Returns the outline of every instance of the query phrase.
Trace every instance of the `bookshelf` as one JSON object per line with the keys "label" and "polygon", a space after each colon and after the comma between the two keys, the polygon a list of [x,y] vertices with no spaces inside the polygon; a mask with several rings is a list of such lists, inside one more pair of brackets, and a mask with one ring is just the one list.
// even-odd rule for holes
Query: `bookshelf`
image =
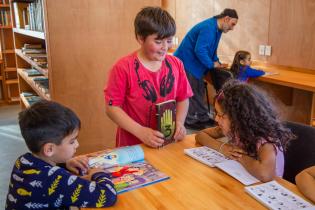
{"label": "bookshelf", "polygon": [[22,108],[29,107],[31,101],[43,99],[50,100],[49,87],[49,77],[47,63],[46,40],[45,41],[44,22],[43,12],[44,0],[34,0],[32,1],[15,1],[11,3],[14,10],[14,16],[13,29],[15,45],[16,64],[18,76],[20,103]]}
{"label": "bookshelf", "polygon": [[[30,99],[34,101],[35,96],[49,100],[53,100],[69,107],[77,113],[82,123],[79,140],[80,144],[78,153],[87,153],[115,146],[116,125],[106,116],[103,94],[103,89],[107,80],[108,72],[117,59],[130,53],[139,47],[134,37],[133,21],[138,11],[145,6],[160,6],[160,0],[138,0],[130,4],[128,0],[105,1],[101,0],[42,0],[43,6],[44,30],[39,32],[25,29],[23,20],[20,16],[29,3],[17,3],[13,5],[15,18],[18,12],[19,28],[14,21],[13,26],[15,45],[16,64],[18,73],[20,101],[22,108],[28,107]],[[26,44],[40,44],[46,49],[48,65],[45,69],[22,52],[22,47]],[[33,81],[37,77],[49,79],[49,93]],[[32,68],[43,74],[43,76],[28,76],[26,70]]]}
{"label": "bookshelf", "polygon": [[0,102],[13,103],[19,101],[19,93],[17,75],[16,67],[15,62],[15,55],[13,34],[12,25],[12,15],[11,0],[0,0],[0,42],[1,50],[0,48],[1,53],[0,58],[2,59],[1,66],[1,74],[0,72],[1,78],[0,82],[1,87]]}

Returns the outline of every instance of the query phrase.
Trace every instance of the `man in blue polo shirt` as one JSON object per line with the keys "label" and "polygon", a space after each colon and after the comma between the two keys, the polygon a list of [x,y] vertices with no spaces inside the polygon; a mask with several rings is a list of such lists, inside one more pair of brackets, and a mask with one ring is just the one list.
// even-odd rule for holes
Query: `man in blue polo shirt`
{"label": "man in blue polo shirt", "polygon": [[174,55],[183,61],[187,76],[193,91],[194,96],[189,99],[189,108],[185,123],[188,128],[198,129],[202,129],[207,125],[215,123],[209,116],[209,112],[204,103],[205,89],[203,78],[210,70],[214,87],[216,90],[220,87],[214,76],[214,68],[222,68],[223,66],[219,61],[217,54],[217,50],[222,32],[226,33],[233,29],[238,21],[238,17],[237,12],[233,9],[229,9],[227,8],[220,14],[201,22],[196,25],[188,32],[175,52]]}

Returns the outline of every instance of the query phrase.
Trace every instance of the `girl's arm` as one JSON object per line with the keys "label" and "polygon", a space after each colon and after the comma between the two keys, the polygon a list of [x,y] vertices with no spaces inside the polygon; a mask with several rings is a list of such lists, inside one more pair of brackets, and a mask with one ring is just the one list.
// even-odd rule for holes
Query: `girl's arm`
{"label": "girl's arm", "polygon": [[247,66],[245,72],[246,75],[251,78],[255,78],[263,75],[266,73],[264,71],[252,68],[249,66]]}
{"label": "girl's arm", "polygon": [[243,155],[239,158],[235,160],[237,160],[243,165],[248,172],[258,179],[263,182],[267,182],[273,180],[274,176],[275,176],[276,166],[276,150],[273,144],[267,143],[265,143],[265,144],[261,146],[258,152],[258,160],[255,159],[247,155]]}
{"label": "girl's arm", "polygon": [[120,107],[116,106],[110,106],[106,103],[106,112],[110,119],[112,120],[119,126],[123,129],[129,132],[138,138],[145,144],[152,147],[157,147],[161,146],[164,142],[163,137],[164,137],[162,133],[158,131],[152,129],[141,125],[128,116]]}
{"label": "girl's arm", "polygon": [[301,172],[297,175],[295,179],[298,189],[308,198],[314,202],[315,202],[315,166],[313,166],[311,167],[306,169]]}
{"label": "girl's arm", "polygon": [[186,129],[184,126],[185,119],[188,111],[189,104],[189,100],[188,98],[182,101],[178,102],[177,101],[176,108],[176,130],[174,135],[174,139],[177,140],[181,140],[185,137],[186,133]]}
{"label": "girl's arm", "polygon": [[[217,126],[218,127],[213,127],[205,129],[197,133],[196,137],[195,135],[196,142],[202,145],[207,146],[218,151],[219,151],[222,142],[216,139],[218,139],[224,137],[224,136],[220,128]],[[226,146],[228,145],[223,145]]]}

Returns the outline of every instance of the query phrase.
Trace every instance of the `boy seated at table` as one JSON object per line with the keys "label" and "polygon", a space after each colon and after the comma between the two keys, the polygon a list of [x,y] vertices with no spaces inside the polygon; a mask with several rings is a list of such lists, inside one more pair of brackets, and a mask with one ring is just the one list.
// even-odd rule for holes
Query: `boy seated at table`
{"label": "boy seated at table", "polygon": [[[87,164],[87,157],[80,156],[76,158],[72,158],[76,150],[79,145],[77,139],[80,128],[80,121],[76,114],[71,110],[55,102],[49,101],[40,101],[23,111],[19,113],[19,124],[22,135],[30,152],[19,157],[16,161],[12,171],[6,203],[6,210],[19,209],[67,209],[71,206],[82,207],[104,207],[111,206],[116,203],[117,196],[112,182],[108,179],[108,175],[99,169],[88,169]],[[80,177],[66,169],[76,172],[80,169],[87,171],[87,175]],[[64,164],[66,168],[56,166],[59,164]]]}

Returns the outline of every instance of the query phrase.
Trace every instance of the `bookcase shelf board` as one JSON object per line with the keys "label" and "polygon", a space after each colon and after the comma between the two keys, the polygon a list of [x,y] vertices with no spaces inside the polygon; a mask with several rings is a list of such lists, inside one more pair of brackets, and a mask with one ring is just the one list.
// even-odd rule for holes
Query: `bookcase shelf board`
{"label": "bookcase shelf board", "polygon": [[10,5],[8,4],[0,4],[0,8],[10,8]]}
{"label": "bookcase shelf board", "polygon": [[4,70],[4,72],[15,72],[16,70],[15,66],[14,68],[12,67],[6,67]]}
{"label": "bookcase shelf board", "polygon": [[3,50],[2,53],[7,54],[14,54],[15,53],[14,49],[10,49],[8,50]]}
{"label": "bookcase shelf board", "polygon": [[14,84],[18,84],[18,80],[16,79],[10,79],[12,80],[7,80],[4,82],[8,85]]}
{"label": "bookcase shelf board", "polygon": [[30,105],[22,93],[21,92],[20,97],[21,101],[24,105],[27,109]]}
{"label": "bookcase shelf board", "polygon": [[13,28],[13,30],[16,34],[17,33],[28,36],[40,39],[45,40],[45,36],[44,32],[35,31],[22,29],[18,28]]}

